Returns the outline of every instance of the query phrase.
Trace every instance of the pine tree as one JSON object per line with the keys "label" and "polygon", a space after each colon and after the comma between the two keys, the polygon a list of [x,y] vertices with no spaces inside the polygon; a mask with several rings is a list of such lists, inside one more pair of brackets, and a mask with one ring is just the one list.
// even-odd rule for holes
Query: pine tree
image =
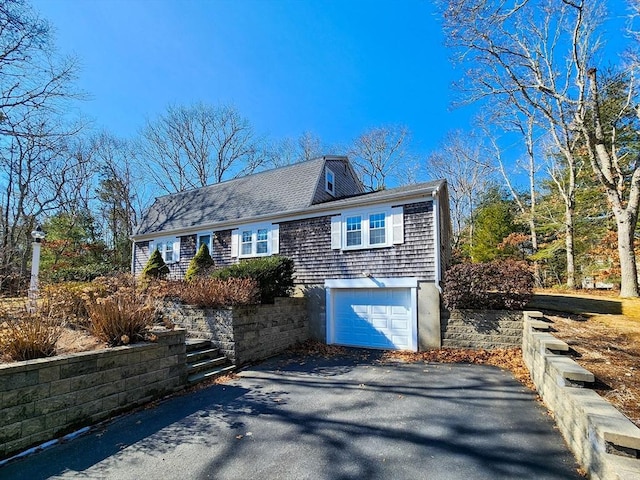
{"label": "pine tree", "polygon": [[185,277],[186,280],[191,280],[206,273],[214,263],[209,251],[207,244],[202,244],[198,251],[191,261],[187,270]]}
{"label": "pine tree", "polygon": [[169,268],[166,264],[159,251],[156,249],[151,255],[145,267],[142,272],[142,276],[146,278],[160,279],[164,279],[169,273]]}

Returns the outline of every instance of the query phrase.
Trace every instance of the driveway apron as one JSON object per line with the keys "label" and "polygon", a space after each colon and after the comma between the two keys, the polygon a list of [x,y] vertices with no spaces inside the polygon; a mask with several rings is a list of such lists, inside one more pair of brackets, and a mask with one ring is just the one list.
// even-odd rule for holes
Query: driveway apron
{"label": "driveway apron", "polygon": [[0,467],[0,479],[76,478],[103,479],[394,479],[580,479],[575,462],[543,406],[535,400],[535,394],[519,384],[510,373],[490,366],[381,362],[379,352],[352,350],[349,354],[332,358],[283,356],[244,370],[233,381],[169,399],[156,406],[127,415],[93,429],[89,434]]}

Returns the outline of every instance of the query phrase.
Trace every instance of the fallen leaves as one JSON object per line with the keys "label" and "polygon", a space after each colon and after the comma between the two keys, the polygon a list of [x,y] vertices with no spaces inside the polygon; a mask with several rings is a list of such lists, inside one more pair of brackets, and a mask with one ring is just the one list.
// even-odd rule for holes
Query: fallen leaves
{"label": "fallen leaves", "polygon": [[384,353],[381,358],[381,362],[400,361],[408,363],[416,363],[420,362],[431,363],[459,363],[489,365],[495,366],[510,371],[522,384],[535,391],[535,387],[530,377],[529,372],[522,358],[522,352],[520,348],[500,349],[490,350],[454,349],[444,348],[421,352],[389,351]]}

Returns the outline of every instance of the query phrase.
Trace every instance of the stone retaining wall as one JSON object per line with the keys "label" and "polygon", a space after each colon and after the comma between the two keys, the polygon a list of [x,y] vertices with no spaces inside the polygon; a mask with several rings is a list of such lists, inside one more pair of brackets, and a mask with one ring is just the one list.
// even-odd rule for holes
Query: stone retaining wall
{"label": "stone retaining wall", "polygon": [[309,324],[305,298],[293,297],[291,298],[276,298],[274,304],[239,306],[217,309],[195,307],[181,304],[180,302],[168,301],[161,307],[161,313],[166,319],[187,330],[190,337],[207,338],[238,366],[264,359],[277,354],[296,344],[309,338]]}
{"label": "stone retaining wall", "polygon": [[569,357],[560,353],[569,351],[568,345],[547,332],[550,324],[541,320],[542,315],[538,312],[524,312],[524,320],[523,357],[538,392],[545,404],[553,413],[560,431],[579,462],[587,471],[591,479],[608,480],[640,480],[640,429],[609,403],[592,390],[586,388],[594,382],[593,374],[579,365]]}
{"label": "stone retaining wall", "polygon": [[92,425],[117,413],[183,388],[186,382],[185,330],[155,332],[158,342],[131,345],[96,351],[65,355],[57,357],[0,365],[0,459],[20,450],[36,445],[84,426]]}
{"label": "stone retaining wall", "polygon": [[494,311],[482,310],[462,310],[442,311],[441,318],[442,347],[459,348],[488,349],[522,347],[523,320],[521,311],[498,310]]}

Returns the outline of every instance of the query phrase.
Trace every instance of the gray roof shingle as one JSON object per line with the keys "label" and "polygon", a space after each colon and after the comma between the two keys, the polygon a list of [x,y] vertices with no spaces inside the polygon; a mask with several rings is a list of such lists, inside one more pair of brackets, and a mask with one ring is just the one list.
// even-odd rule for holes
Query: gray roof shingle
{"label": "gray roof shingle", "polygon": [[182,229],[205,224],[211,224],[233,220],[241,220],[277,212],[284,212],[297,210],[310,206],[325,162],[324,157],[262,172],[204,187],[174,194],[158,197],[152,206],[144,213],[136,235],[143,235],[161,231]]}
{"label": "gray roof shingle", "polygon": [[[266,171],[197,189],[159,197],[144,214],[134,238],[164,232],[194,229],[201,227],[231,222],[240,224],[262,216],[276,215],[284,217],[289,213],[304,211],[310,213],[349,207],[365,203],[390,201],[396,198],[414,195],[427,195],[439,189],[446,181],[440,180],[410,185],[387,190],[359,194],[314,205],[313,200],[325,162],[325,157],[315,159]],[[348,163],[347,157],[332,157],[332,159],[342,158]]]}

